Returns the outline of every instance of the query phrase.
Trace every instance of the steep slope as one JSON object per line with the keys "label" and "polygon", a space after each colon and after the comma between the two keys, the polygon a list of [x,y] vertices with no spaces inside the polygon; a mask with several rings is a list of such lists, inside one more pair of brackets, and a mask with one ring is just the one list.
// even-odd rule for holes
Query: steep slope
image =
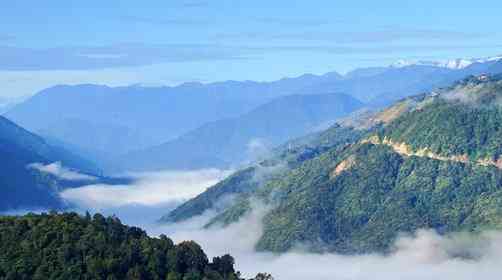
{"label": "steep slope", "polygon": [[15,208],[56,208],[61,206],[61,202],[57,196],[56,191],[59,188],[65,186],[72,186],[77,183],[73,180],[67,180],[60,178],[54,174],[60,166],[56,165],[52,166],[52,172],[42,172],[36,168],[29,168],[34,164],[39,164],[39,167],[57,162],[68,168],[76,170],[80,172],[90,174],[80,176],[77,181],[86,182],[88,178],[99,179],[100,171],[93,166],[93,164],[74,155],[62,149],[48,145],[42,138],[27,131],[4,118],[0,116],[0,153],[2,156],[0,160],[0,186],[1,190],[0,203],[0,211]]}
{"label": "steep slope", "polygon": [[[408,157],[400,154],[388,147],[366,143],[353,147],[345,152],[325,155],[294,171],[285,178],[266,186],[261,196],[266,199],[272,194],[281,198],[272,200],[278,205],[264,218],[265,232],[256,247],[261,250],[286,251],[297,245],[307,245],[319,250],[337,251],[342,253],[387,251],[399,232],[412,232],[421,228],[434,228],[441,232],[450,232],[488,228],[499,228],[502,222],[500,218],[501,172],[497,168],[437,160],[431,158],[414,156]],[[233,217],[227,213],[225,217]]]}
{"label": "steep slope", "polygon": [[499,164],[502,151],[502,111],[499,101],[502,96],[502,79],[498,77],[481,76],[466,79],[449,88],[402,101],[373,117],[385,123],[377,131],[349,145],[334,148],[267,182],[253,192],[239,196],[234,204],[218,215],[209,225],[232,223],[252,208],[252,199],[259,199],[274,207],[264,218],[264,231],[256,249],[280,252],[286,251],[298,245],[309,246],[314,250],[336,251],[345,253],[380,252],[391,250],[390,246],[399,232],[412,232],[421,228],[432,228],[442,233],[462,231],[477,231],[502,228],[502,170]]}
{"label": "steep slope", "polygon": [[223,279],[236,280],[240,278],[234,267],[234,259],[229,255],[213,258],[211,263],[199,244],[192,241],[188,241],[177,244],[163,234],[158,238],[151,238],[142,229],[123,225],[117,217],[106,218],[99,214],[83,217],[74,213],[52,214],[37,215],[31,214],[21,217],[0,217],[0,279],[113,279]]}
{"label": "steep slope", "polygon": [[289,139],[298,137],[318,129],[321,125],[346,115],[361,107],[362,103],[352,97],[342,94],[333,94],[313,95],[293,95],[280,98],[261,106],[250,112],[237,118],[227,119],[209,123],[174,140],[159,146],[129,154],[116,162],[126,163],[123,169],[128,170],[177,169],[188,169],[218,167],[227,167],[239,164],[247,160],[253,159],[259,154],[274,146],[281,144]]}
{"label": "steep slope", "polygon": [[356,130],[335,125],[328,130],[293,140],[277,148],[264,160],[239,171],[238,171],[201,194],[185,203],[161,218],[161,222],[180,222],[202,214],[206,211],[211,210],[218,212],[223,211],[230,205],[231,199],[243,194],[250,194],[254,192],[268,181],[279,178],[288,172],[298,167],[304,162],[317,156],[334,147],[342,147],[347,144],[357,140],[367,133],[367,131]]}
{"label": "steep slope", "polygon": [[49,160],[53,160],[57,159],[67,166],[78,169],[84,172],[88,172],[97,174],[99,171],[92,163],[84,159],[80,158],[61,148],[48,145],[44,139],[28,131],[5,118],[0,116],[0,140],[7,145],[14,145],[16,149],[22,150],[24,153],[30,152],[38,156]]}

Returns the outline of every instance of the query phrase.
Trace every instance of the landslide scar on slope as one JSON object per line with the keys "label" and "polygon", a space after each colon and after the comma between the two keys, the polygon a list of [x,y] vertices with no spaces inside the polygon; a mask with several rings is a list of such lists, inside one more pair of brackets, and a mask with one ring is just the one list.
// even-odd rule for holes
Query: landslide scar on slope
{"label": "landslide scar on slope", "polygon": [[355,165],[356,161],[354,156],[352,155],[346,159],[339,163],[331,173],[330,175],[330,179],[333,179],[339,175],[343,172],[350,169],[351,168]]}

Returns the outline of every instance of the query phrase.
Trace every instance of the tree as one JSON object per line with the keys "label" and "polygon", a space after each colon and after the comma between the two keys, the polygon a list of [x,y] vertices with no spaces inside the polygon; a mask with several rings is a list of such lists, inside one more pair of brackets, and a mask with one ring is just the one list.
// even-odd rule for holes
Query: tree
{"label": "tree", "polygon": [[183,280],[201,280],[202,278],[200,272],[194,270],[190,270],[189,272],[184,275]]}
{"label": "tree", "polygon": [[[32,214],[22,217],[0,217],[0,275],[0,279],[24,280],[33,279],[37,280],[50,279],[100,279],[113,280],[118,279],[137,280],[141,279],[154,280],[185,280],[201,279],[218,280],[223,279],[219,271],[233,271],[233,258],[226,256],[217,259],[217,265],[208,262],[208,258],[197,243],[190,241],[175,245],[165,234],[157,238],[151,238],[140,228],[124,226],[116,217],[106,218],[97,213],[91,220],[88,215],[81,217],[74,213],[50,214]],[[235,279],[236,274],[230,273],[225,279]]]}
{"label": "tree", "polygon": [[174,250],[170,250],[169,259],[170,268],[183,274],[186,274],[189,270],[193,272],[203,272],[208,263],[207,257],[199,245],[193,241],[185,241],[175,246]]}
{"label": "tree", "polygon": [[167,274],[166,280],[182,280],[182,276],[177,272],[176,271],[172,271]]}
{"label": "tree", "polygon": [[265,273],[258,273],[255,277],[254,279],[249,279],[252,280],[274,280],[274,278],[271,274]]}
{"label": "tree", "polygon": [[234,265],[235,261],[233,257],[227,254],[221,257],[215,257],[213,258],[212,267],[223,276],[226,277],[231,274],[235,274]]}

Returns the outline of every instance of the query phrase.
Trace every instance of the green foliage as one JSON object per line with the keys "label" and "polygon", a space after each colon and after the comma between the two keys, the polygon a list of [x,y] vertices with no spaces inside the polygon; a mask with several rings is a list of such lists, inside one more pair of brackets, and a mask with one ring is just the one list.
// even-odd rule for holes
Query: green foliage
{"label": "green foliage", "polygon": [[274,280],[273,276],[267,273],[258,273],[254,279],[252,280]]}
{"label": "green foliage", "polygon": [[[454,161],[433,159],[426,156],[402,156],[386,145],[363,144],[354,140],[351,145],[334,146],[310,159],[301,162],[278,177],[270,179],[251,195],[275,207],[264,217],[264,232],[257,245],[257,249],[283,253],[297,245],[306,245],[316,251],[334,251],[345,253],[385,252],[391,249],[397,235],[402,232],[410,233],[422,228],[430,228],[442,233],[464,231],[476,232],[487,229],[502,229],[502,170],[495,166],[482,166],[476,162],[483,159],[497,160],[502,154],[502,110],[499,104],[502,97],[502,80],[490,79],[484,83],[477,78],[470,78],[443,92],[439,95],[425,95],[413,98],[413,107],[386,126],[376,128],[375,135],[408,144],[413,150],[426,149],[443,156],[457,156],[466,155],[470,162],[465,163]],[[212,224],[219,222],[225,225],[236,221],[250,210],[251,194],[239,197],[234,205],[216,217]],[[340,164],[350,159],[352,164],[338,172],[334,172]]]}
{"label": "green foliage", "polygon": [[[475,231],[486,228],[502,228],[502,172],[496,168],[448,162],[416,157],[402,157],[387,147],[366,144],[354,146],[341,153],[328,153],[305,164],[282,179],[267,185],[259,194],[265,200],[272,200],[276,207],[264,217],[264,232],[256,249],[283,252],[297,245],[310,245],[313,250],[325,250],[346,253],[381,252],[389,249],[399,232],[412,232],[421,228],[434,228],[441,232],[468,231]],[[355,166],[335,177],[330,176],[332,170],[349,155],[355,157]],[[230,212],[238,209],[229,209]]]}
{"label": "green foliage", "polygon": [[410,112],[397,119],[379,133],[381,137],[387,137],[397,142],[405,142],[414,149],[428,148],[435,153],[447,156],[467,154],[473,160],[486,158],[497,159],[502,153],[501,141],[502,137],[502,110],[497,106],[475,106],[458,102],[449,102],[439,99],[421,109]]}
{"label": "green foliage", "polygon": [[227,255],[213,259],[213,263],[209,263],[207,257],[199,245],[190,240],[174,246],[172,240],[163,235],[158,238],[149,238],[142,229],[123,225],[116,217],[104,217],[99,214],[83,217],[73,213],[52,213],[39,215],[29,214],[23,217],[0,217],[0,279],[101,279],[105,280],[122,279],[182,280],[187,279],[237,279],[233,258]]}
{"label": "green foliage", "polygon": [[[212,209],[218,211],[228,206],[224,204],[221,206],[223,200],[230,196],[247,196],[254,193],[258,189],[269,181],[280,178],[288,171],[298,167],[304,162],[317,156],[334,147],[339,147],[345,145],[358,139],[367,133],[366,131],[360,131],[335,125],[328,130],[291,141],[276,149],[269,158],[251,167],[238,171],[201,194],[185,203],[161,218],[161,222],[179,222],[204,213],[207,210]],[[227,222],[235,220],[246,211],[241,211],[226,217]]]}

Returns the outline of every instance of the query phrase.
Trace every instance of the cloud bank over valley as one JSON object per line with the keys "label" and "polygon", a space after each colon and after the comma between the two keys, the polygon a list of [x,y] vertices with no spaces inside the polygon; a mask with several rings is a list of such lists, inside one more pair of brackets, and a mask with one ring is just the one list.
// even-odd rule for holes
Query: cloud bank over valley
{"label": "cloud bank over valley", "polygon": [[477,235],[461,233],[444,236],[430,230],[421,230],[412,235],[402,235],[395,243],[392,253],[385,255],[375,254],[352,256],[333,254],[318,254],[309,252],[301,243],[293,250],[285,254],[277,255],[265,252],[255,252],[254,247],[263,232],[261,219],[271,209],[258,201],[253,202],[253,210],[237,222],[223,228],[216,226],[206,229],[202,228],[215,215],[215,211],[208,211],[187,221],[175,224],[158,224],[156,219],[162,214],[190,198],[195,196],[228,175],[228,171],[212,169],[186,172],[175,172],[137,173],[135,184],[124,186],[91,185],[64,191],[60,195],[82,212],[86,210],[103,212],[108,215],[117,215],[123,222],[145,228],[150,235],[155,236],[165,233],[178,243],[184,240],[194,240],[201,244],[209,257],[229,253],[236,257],[238,269],[246,276],[251,276],[264,271],[271,273],[278,279],[325,279],[376,280],[427,279],[467,280],[476,278],[485,279],[495,279],[502,264],[502,232],[485,232]]}

